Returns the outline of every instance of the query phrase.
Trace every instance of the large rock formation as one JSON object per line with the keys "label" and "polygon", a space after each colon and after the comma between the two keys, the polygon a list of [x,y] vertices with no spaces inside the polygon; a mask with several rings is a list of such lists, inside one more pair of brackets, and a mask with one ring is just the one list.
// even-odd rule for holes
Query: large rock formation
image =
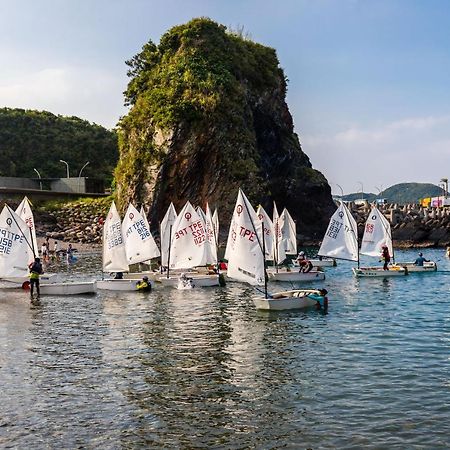
{"label": "large rock formation", "polygon": [[228,220],[232,212],[238,189],[240,186],[255,206],[260,202],[271,213],[274,200],[280,209],[287,207],[298,223],[298,231],[310,237],[321,237],[335,208],[327,181],[321,173],[313,169],[308,158],[302,151],[286,101],[286,80],[274,50],[229,32],[222,26],[208,19],[195,19],[187,24],[175,27],[162,36],[159,46],[147,42],[139,54],[129,61],[131,80],[125,93],[126,101],[131,107],[129,113],[119,123],[120,160],[115,172],[119,205],[123,212],[129,201],[150,206],[151,219],[154,224],[161,219],[171,201],[180,209],[187,200],[204,207],[207,201],[213,207],[217,207],[222,220]]}

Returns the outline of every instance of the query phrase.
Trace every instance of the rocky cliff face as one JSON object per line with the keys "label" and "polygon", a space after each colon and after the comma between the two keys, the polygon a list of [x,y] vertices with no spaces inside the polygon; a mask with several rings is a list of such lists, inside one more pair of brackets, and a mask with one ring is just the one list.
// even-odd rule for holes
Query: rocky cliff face
{"label": "rocky cliff face", "polygon": [[152,223],[160,221],[172,200],[178,211],[188,199],[195,205],[217,207],[222,221],[229,221],[238,190],[240,186],[255,206],[260,203],[271,213],[274,200],[279,209],[286,207],[297,221],[299,233],[312,237],[321,237],[335,208],[331,198],[330,187],[322,174],[312,168],[310,161],[301,148],[286,101],[286,81],[274,50],[227,32],[225,28],[207,19],[195,19],[187,24],[174,28],[163,36],[159,46],[149,43],[129,63],[131,80],[124,95],[131,107],[128,115],[121,120],[119,127],[120,160],[116,170],[117,194],[120,207],[124,211],[129,201],[149,206]]}

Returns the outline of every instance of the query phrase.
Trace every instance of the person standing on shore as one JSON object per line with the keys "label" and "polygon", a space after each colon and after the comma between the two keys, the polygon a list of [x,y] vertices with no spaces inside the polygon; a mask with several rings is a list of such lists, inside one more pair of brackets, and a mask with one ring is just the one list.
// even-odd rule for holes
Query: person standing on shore
{"label": "person standing on shore", "polygon": [[42,265],[40,261],[40,258],[36,257],[34,262],[30,264],[29,268],[30,272],[30,295],[31,299],[33,299],[34,291],[34,286],[36,286],[37,295],[38,299],[40,295],[40,291],[39,278],[42,273],[43,275],[43,270]]}
{"label": "person standing on shore", "polygon": [[48,260],[48,250],[49,250],[47,246],[46,242],[43,242],[41,248],[41,255],[44,262]]}
{"label": "person standing on shore", "polygon": [[389,270],[388,267],[389,262],[390,264],[390,256],[388,247],[385,245],[383,245],[382,248],[381,256],[382,260],[384,260],[383,270]]}

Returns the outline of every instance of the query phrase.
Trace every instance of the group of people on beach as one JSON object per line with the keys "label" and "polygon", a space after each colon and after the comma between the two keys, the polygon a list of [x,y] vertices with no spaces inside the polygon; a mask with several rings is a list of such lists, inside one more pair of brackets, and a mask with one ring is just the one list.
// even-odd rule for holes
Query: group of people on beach
{"label": "group of people on beach", "polygon": [[41,257],[44,262],[49,262],[51,258],[53,260],[58,260],[62,254],[65,254],[69,263],[73,258],[73,254],[74,250],[73,249],[72,244],[69,243],[67,249],[59,249],[59,243],[55,239],[53,246],[53,250],[50,249],[50,242],[48,236],[41,245],[40,254]]}

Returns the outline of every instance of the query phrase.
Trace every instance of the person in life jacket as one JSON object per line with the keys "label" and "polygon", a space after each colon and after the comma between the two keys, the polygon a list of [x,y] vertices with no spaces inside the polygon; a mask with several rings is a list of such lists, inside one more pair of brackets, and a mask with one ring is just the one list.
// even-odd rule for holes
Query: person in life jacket
{"label": "person in life jacket", "polygon": [[305,273],[309,272],[313,268],[313,264],[306,258],[305,254],[302,250],[298,255],[296,262],[299,264],[300,268],[299,267],[299,272],[303,272]]}
{"label": "person in life jacket", "polygon": [[313,293],[308,294],[307,297],[308,297],[316,301],[316,309],[318,310],[322,310],[327,313],[328,307],[328,299],[326,295],[327,295],[328,291],[325,289],[319,289],[319,294]]}
{"label": "person in life jacket", "polygon": [[34,286],[36,286],[37,295],[39,298],[40,294],[40,291],[39,278],[42,273],[43,275],[43,270],[42,265],[40,261],[40,258],[36,257],[34,262],[29,265],[30,275],[29,274],[30,282],[30,294],[31,298],[33,298],[34,290]]}
{"label": "person in life jacket", "polygon": [[384,270],[388,270],[388,265],[390,261],[390,256],[388,247],[385,245],[383,245],[382,248],[381,257],[384,262],[383,268]]}
{"label": "person in life jacket", "polygon": [[138,291],[145,292],[150,292],[151,290],[151,284],[147,276],[144,276],[142,280],[136,284],[136,288]]}

